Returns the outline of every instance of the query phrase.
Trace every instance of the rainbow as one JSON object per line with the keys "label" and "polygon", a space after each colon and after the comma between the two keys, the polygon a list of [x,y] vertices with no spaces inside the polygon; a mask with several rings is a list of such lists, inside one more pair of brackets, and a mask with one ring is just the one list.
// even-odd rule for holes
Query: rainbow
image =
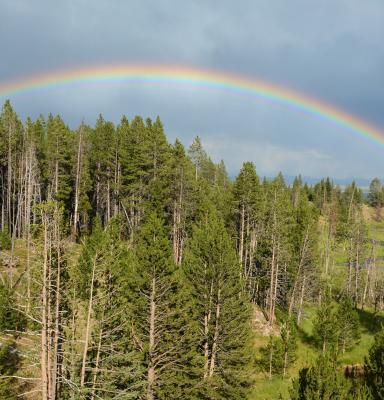
{"label": "rainbow", "polygon": [[264,81],[258,80],[243,76],[231,74],[213,70],[175,66],[129,64],[127,65],[108,65],[88,68],[79,68],[55,71],[33,76],[0,82],[0,97],[8,98],[17,94],[72,84],[83,83],[93,83],[112,82],[134,84],[143,84],[151,86],[169,85],[179,87],[191,87],[199,89],[221,91],[263,99],[319,118],[347,130],[361,138],[365,138],[374,143],[384,146],[384,132],[365,121],[332,105],[293,90]]}

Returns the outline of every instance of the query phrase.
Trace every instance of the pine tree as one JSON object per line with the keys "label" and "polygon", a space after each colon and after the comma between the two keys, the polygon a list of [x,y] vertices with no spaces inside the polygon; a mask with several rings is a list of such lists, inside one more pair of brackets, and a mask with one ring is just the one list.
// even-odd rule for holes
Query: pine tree
{"label": "pine tree", "polygon": [[286,307],[288,294],[290,285],[290,281],[288,273],[292,265],[292,244],[288,233],[292,231],[294,222],[290,194],[284,182],[281,174],[270,183],[264,183],[264,189],[266,192],[266,200],[270,205],[266,210],[264,217],[265,219],[263,237],[259,252],[260,272],[261,277],[259,290],[261,297],[265,299],[261,305],[266,307],[270,326],[272,327],[275,321],[277,306]]}
{"label": "pine tree", "polygon": [[236,255],[223,223],[214,210],[208,207],[205,216],[194,226],[193,234],[186,251],[183,268],[187,282],[189,282],[191,295],[193,300],[193,308],[200,326],[198,340],[195,345],[200,353],[199,380],[203,380],[196,398],[225,399],[239,399],[244,397],[248,382],[247,367],[249,360],[247,353],[250,335],[248,298],[242,292],[242,284],[239,273],[239,267]]}
{"label": "pine tree", "polygon": [[292,365],[295,361],[297,357],[297,332],[295,324],[292,319],[287,319],[282,325],[280,334],[282,343],[283,351],[283,376],[286,377],[288,367]]}
{"label": "pine tree", "polygon": [[365,372],[367,385],[371,391],[374,399],[384,399],[384,331],[382,328],[381,331],[375,335],[374,342],[369,351],[369,354],[365,361]]}
{"label": "pine tree", "polygon": [[20,332],[26,327],[26,322],[24,316],[15,308],[16,304],[14,292],[11,287],[0,283],[0,332],[13,331]]}
{"label": "pine tree", "polygon": [[17,191],[19,184],[18,176],[21,157],[20,151],[22,147],[22,133],[23,127],[9,100],[7,100],[4,104],[0,117],[0,146],[1,186],[2,190],[1,195],[1,230],[8,229],[12,236],[13,236],[17,221]]}
{"label": "pine tree", "polygon": [[[120,240],[121,223],[115,219],[111,219],[109,225],[103,230],[99,221],[93,228],[92,235],[83,241],[81,256],[71,276],[72,295],[75,301],[68,297],[68,301],[71,305],[70,314],[66,322],[68,335],[70,339],[65,349],[67,362],[66,367],[70,384],[66,389],[66,393],[74,393],[74,388],[78,388],[76,395],[87,396],[92,400],[101,397],[107,399],[137,394],[138,390],[134,388],[138,374],[137,370],[138,365],[127,344],[126,294],[123,290],[126,281],[129,277],[129,273],[132,260],[131,254]],[[76,318],[85,318],[85,325],[83,329],[78,329],[84,322]]]}
{"label": "pine tree", "polygon": [[262,357],[260,361],[263,368],[268,374],[269,379],[271,379],[273,374],[282,374],[285,378],[288,368],[293,364],[296,359],[297,343],[297,332],[293,319],[286,319],[281,325],[279,337],[270,336],[267,346],[261,348]]}
{"label": "pine tree", "polygon": [[75,133],[72,164],[72,171],[71,175],[72,179],[72,202],[73,206],[71,208],[72,219],[71,223],[72,227],[72,235],[73,239],[77,239],[83,231],[87,232],[90,224],[90,218],[91,204],[89,196],[91,189],[90,164],[89,156],[90,146],[90,129],[83,122]]}
{"label": "pine tree", "polygon": [[315,339],[319,347],[323,353],[327,350],[331,351],[333,349],[334,351],[339,337],[338,322],[335,311],[334,306],[332,303],[331,299],[327,298],[322,303],[318,309],[315,321],[314,320],[313,332]]}
{"label": "pine tree", "polygon": [[18,394],[24,388],[19,384],[16,379],[12,377],[17,371],[20,366],[21,362],[21,358],[18,350],[15,343],[6,341],[0,346],[0,375],[2,379],[0,379],[0,398],[4,400],[15,400],[19,397]]}
{"label": "pine tree", "polygon": [[274,374],[282,374],[284,367],[284,350],[282,341],[280,337],[275,337],[270,334],[268,344],[260,349],[261,356],[260,363],[263,370],[268,374],[268,378],[271,379]]}
{"label": "pine tree", "polygon": [[296,206],[293,210],[294,220],[294,225],[290,233],[290,237],[292,256],[291,266],[289,270],[288,312],[290,317],[296,312],[297,324],[300,324],[301,319],[303,312],[304,301],[314,293],[317,289],[316,284],[318,275],[318,271],[316,266],[318,254],[318,214],[312,203],[310,203],[304,193],[299,193]]}
{"label": "pine tree", "polygon": [[236,229],[238,245],[237,245],[240,263],[243,265],[243,276],[251,293],[254,289],[255,277],[255,256],[260,239],[261,229],[261,198],[259,178],[257,177],[255,166],[251,163],[247,161],[243,166],[234,184],[233,190],[234,204],[234,208],[236,215]]}
{"label": "pine tree", "polygon": [[203,178],[211,185],[215,185],[215,166],[204,149],[200,138],[197,136],[194,140],[190,146],[188,153],[195,168],[195,181],[199,178]]}
{"label": "pine tree", "polygon": [[379,208],[383,206],[384,199],[383,196],[383,191],[382,184],[379,178],[375,177],[371,182],[369,188],[368,199],[369,203],[372,207]]}
{"label": "pine tree", "polygon": [[47,168],[45,172],[45,179],[47,183],[47,199],[58,201],[64,206],[65,214],[69,213],[70,203],[69,205],[71,190],[72,142],[73,138],[69,129],[59,115],[55,117],[50,115],[47,122],[46,150],[47,158]]}
{"label": "pine tree", "polygon": [[173,252],[175,264],[180,265],[183,259],[185,243],[191,232],[191,228],[192,220],[196,211],[195,207],[196,193],[196,182],[194,182],[194,176],[193,165],[187,157],[183,145],[177,139],[172,150],[172,157],[170,163],[170,185],[169,202],[168,207],[171,220],[169,223],[172,227],[172,232]]}
{"label": "pine tree", "polygon": [[348,349],[352,347],[360,337],[361,333],[360,334],[359,318],[352,299],[350,296],[345,295],[340,298],[339,303],[338,309],[336,314],[336,318],[338,325],[338,340],[340,348],[343,353]]}
{"label": "pine tree", "polygon": [[348,392],[348,385],[344,378],[338,370],[339,369],[334,359],[328,354],[326,353],[320,356],[312,367],[300,370],[299,377],[294,380],[290,392],[290,400],[341,400],[346,399]]}
{"label": "pine tree", "polygon": [[136,250],[136,260],[131,271],[131,275],[126,285],[126,304],[128,315],[128,329],[126,333],[131,338],[133,351],[140,360],[141,378],[135,383],[140,390],[140,396],[148,400],[161,399],[182,398],[183,362],[189,351],[185,348],[186,332],[186,327],[185,319],[186,315],[185,304],[178,277],[178,272],[172,259],[172,248],[162,219],[158,217],[157,213],[152,211],[148,215],[138,234]]}
{"label": "pine tree", "polygon": [[112,190],[115,162],[115,150],[116,142],[115,127],[111,122],[107,121],[100,115],[97,120],[95,128],[91,136],[91,155],[90,166],[92,174],[91,178],[93,182],[93,205],[96,217],[99,217],[105,227],[112,216]]}

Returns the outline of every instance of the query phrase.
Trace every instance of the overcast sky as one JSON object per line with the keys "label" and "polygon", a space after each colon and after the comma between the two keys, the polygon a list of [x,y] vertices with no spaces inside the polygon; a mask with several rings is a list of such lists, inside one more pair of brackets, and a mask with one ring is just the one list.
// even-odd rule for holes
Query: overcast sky
{"label": "overcast sky", "polygon": [[[337,106],[376,125],[384,127],[384,0],[378,0],[150,0],[0,0],[0,82],[13,78],[54,70],[94,65],[137,62],[178,64],[197,67],[206,67],[267,80],[298,90]],[[123,113],[130,118],[137,114],[152,117],[160,115],[171,141],[178,137],[187,145],[198,134],[214,160],[224,159],[231,174],[235,173],[246,159],[254,161],[260,174],[270,176],[281,170],[286,174],[319,177],[329,175],[336,177],[367,178],[384,175],[384,148],[355,138],[351,133],[314,118],[259,100],[252,100],[226,94],[176,88],[166,89],[109,84],[89,85],[80,84],[15,95],[10,98],[21,117],[59,112],[73,129],[83,119],[92,124],[99,113],[117,123]]]}

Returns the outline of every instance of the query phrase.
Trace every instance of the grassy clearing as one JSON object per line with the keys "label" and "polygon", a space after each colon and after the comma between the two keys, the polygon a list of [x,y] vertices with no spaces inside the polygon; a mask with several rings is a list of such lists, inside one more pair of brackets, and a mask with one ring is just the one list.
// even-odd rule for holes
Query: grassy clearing
{"label": "grassy clearing", "polygon": [[[298,345],[297,362],[288,370],[288,376],[284,379],[278,376],[274,376],[270,381],[266,374],[261,371],[256,372],[254,387],[249,396],[249,400],[260,400],[279,399],[280,394],[284,399],[288,398],[289,390],[292,378],[296,377],[300,369],[311,365],[315,360],[318,353],[314,341],[312,334],[312,329],[316,311],[315,307],[306,307],[306,316],[301,325],[298,334]],[[373,337],[378,328],[384,321],[384,314],[374,316],[373,312],[358,310],[361,327],[361,337],[359,341],[351,350],[347,351],[339,357],[340,365],[355,364],[363,363],[370,347],[373,342]],[[268,341],[268,337],[258,336],[256,339],[256,346],[259,348],[266,345]]]}
{"label": "grassy clearing", "polygon": [[[316,313],[316,307],[307,305],[305,309],[305,316],[298,331],[298,347],[297,360],[293,366],[288,370],[288,376],[284,379],[280,376],[275,376],[269,381],[267,374],[260,370],[256,370],[255,375],[255,385],[249,396],[249,400],[260,400],[279,399],[280,395],[284,399],[288,399],[292,378],[297,376],[299,370],[312,364],[316,358],[318,351],[315,345],[312,332],[313,324]],[[352,348],[339,356],[340,368],[344,365],[351,364],[358,364],[363,363],[366,355],[373,342],[374,335],[379,328],[384,325],[384,313],[374,315],[373,310],[358,310],[361,328],[361,337],[358,343]],[[364,216],[368,224],[369,237],[376,241],[376,256],[380,263],[384,263],[384,242],[384,221],[377,221],[375,217],[375,212],[371,207],[364,206]],[[343,244],[339,244],[334,255],[334,263],[332,266],[332,285],[336,288],[342,288],[346,280],[347,267],[346,252],[343,248]],[[258,335],[255,343],[256,349],[266,345],[269,338]]]}

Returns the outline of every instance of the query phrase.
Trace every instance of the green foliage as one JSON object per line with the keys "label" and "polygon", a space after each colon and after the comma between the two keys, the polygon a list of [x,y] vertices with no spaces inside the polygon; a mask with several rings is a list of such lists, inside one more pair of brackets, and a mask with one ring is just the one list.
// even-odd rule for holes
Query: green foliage
{"label": "green foliage", "polygon": [[328,296],[322,303],[318,309],[313,329],[314,337],[319,348],[324,352],[327,350],[331,351],[336,349],[338,338],[338,322],[334,305]]}
{"label": "green foliage", "polygon": [[0,379],[0,398],[3,400],[15,400],[19,397],[17,395],[16,384],[16,380],[12,377],[15,373],[19,367],[21,362],[21,358],[18,350],[15,343],[3,342],[0,347],[0,377],[3,379]]}
{"label": "green foliage", "polygon": [[26,322],[24,317],[15,308],[16,304],[14,295],[14,291],[8,286],[0,283],[0,332],[9,331],[20,331],[24,329]]}
{"label": "green foliage", "polygon": [[267,372],[270,378],[275,374],[286,374],[287,370],[295,361],[297,357],[297,331],[293,320],[287,319],[281,323],[280,336],[276,337],[270,336],[268,344],[264,347],[260,349],[261,357],[260,364],[265,372]]}
{"label": "green foliage", "polygon": [[261,356],[260,363],[262,368],[270,377],[275,374],[282,374],[284,366],[284,346],[283,342],[280,337],[275,337],[271,335],[269,338],[268,344],[260,349]]}
{"label": "green foliage", "polygon": [[[65,376],[58,397],[181,399],[244,399],[253,381],[255,352],[250,325],[252,303],[266,314],[271,329],[280,328],[280,336],[260,339],[265,347],[261,350],[263,369],[273,375],[269,385],[287,387],[288,377],[314,357],[316,349],[324,353],[318,365],[302,371],[295,382],[296,398],[363,398],[381,385],[380,346],[378,338],[367,362],[369,382],[354,380],[347,395],[337,370],[342,369],[325,354],[333,350],[343,362],[357,362],[369,345],[373,328],[357,317],[356,308],[361,305],[360,317],[376,312],[375,330],[378,324],[383,297],[381,268],[374,262],[381,259],[382,224],[371,219],[372,209],[363,204],[363,192],[353,183],[342,190],[328,178],[311,187],[298,176],[290,187],[281,173],[274,179],[261,181],[252,162],[245,162],[234,182],[229,178],[224,163],[215,164],[206,152],[199,137],[194,140],[187,154],[179,140],[172,146],[168,143],[161,120],[144,119],[137,116],[130,121],[124,116],[118,125],[99,117],[94,128],[83,124],[75,131],[70,130],[59,115],[21,122],[7,101],[0,115],[0,179],[2,183],[0,245],[5,261],[10,249],[17,265],[2,270],[3,283],[0,287],[0,331],[24,331],[25,321],[18,309],[33,320],[27,328],[38,336],[41,332],[42,299],[46,299],[47,329],[51,360]],[[379,210],[384,200],[381,182],[376,178],[370,186],[369,203]],[[346,283],[348,296],[335,297]],[[296,316],[297,324],[283,318],[288,315]],[[39,372],[33,368],[18,371],[33,374]],[[36,353],[32,357],[39,359],[41,350],[36,344]],[[317,310],[313,331],[311,314]],[[362,331],[361,346],[355,346]],[[0,380],[10,387],[15,382]],[[81,386],[80,373],[86,378]]]}
{"label": "green foliage", "polygon": [[[159,399],[183,398],[188,386],[186,372],[191,354],[190,343],[191,338],[186,319],[188,315],[187,292],[182,289],[179,274],[172,259],[171,247],[163,221],[155,212],[150,212],[138,233],[135,255],[131,268],[124,284],[125,290],[122,294],[125,298],[126,312],[128,320],[126,335],[131,339],[130,347],[138,361],[137,370],[140,374],[136,383],[140,396],[145,396],[149,393]],[[153,376],[153,381],[147,380],[148,376]]]}
{"label": "green foliage", "polygon": [[384,330],[382,329],[379,333],[375,334],[374,343],[370,349],[368,357],[366,359],[365,365],[365,369],[366,379],[367,385],[371,391],[374,399],[384,399]]}
{"label": "green foliage", "polygon": [[199,350],[198,359],[198,374],[196,384],[199,380],[201,384],[196,386],[197,392],[197,398],[222,399],[237,399],[244,398],[249,382],[249,357],[250,335],[248,298],[242,293],[238,261],[222,220],[213,209],[208,206],[205,216],[194,226],[192,238],[187,248],[183,268],[193,303],[193,309],[201,327],[195,336],[199,339],[195,342],[195,348]]}
{"label": "green foliage", "polygon": [[12,246],[12,240],[7,228],[4,230],[0,231],[0,250],[10,250]]}
{"label": "green foliage", "polygon": [[338,304],[338,309],[336,313],[338,336],[339,348],[343,353],[347,350],[351,348],[357,342],[361,335],[359,320],[358,314],[355,308],[353,300],[350,296],[344,295],[339,299]]}
{"label": "green foliage", "polygon": [[370,184],[368,196],[368,201],[370,205],[376,208],[377,207],[382,207],[384,203],[384,194],[382,184],[379,178],[374,178],[371,182]]}
{"label": "green foliage", "polygon": [[372,393],[370,389],[362,379],[356,378],[352,380],[352,384],[350,388],[346,397],[346,400],[374,400],[373,396],[372,398]]}
{"label": "green foliage", "polygon": [[280,334],[283,348],[284,358],[284,371],[295,362],[297,357],[297,349],[298,345],[297,340],[297,330],[294,322],[292,319],[288,319],[282,323],[281,330]]}
{"label": "green foliage", "polygon": [[346,398],[348,391],[348,385],[345,379],[339,371],[341,371],[333,357],[327,353],[320,355],[315,364],[311,367],[300,370],[299,377],[294,380],[290,392],[290,400],[340,400]]}

